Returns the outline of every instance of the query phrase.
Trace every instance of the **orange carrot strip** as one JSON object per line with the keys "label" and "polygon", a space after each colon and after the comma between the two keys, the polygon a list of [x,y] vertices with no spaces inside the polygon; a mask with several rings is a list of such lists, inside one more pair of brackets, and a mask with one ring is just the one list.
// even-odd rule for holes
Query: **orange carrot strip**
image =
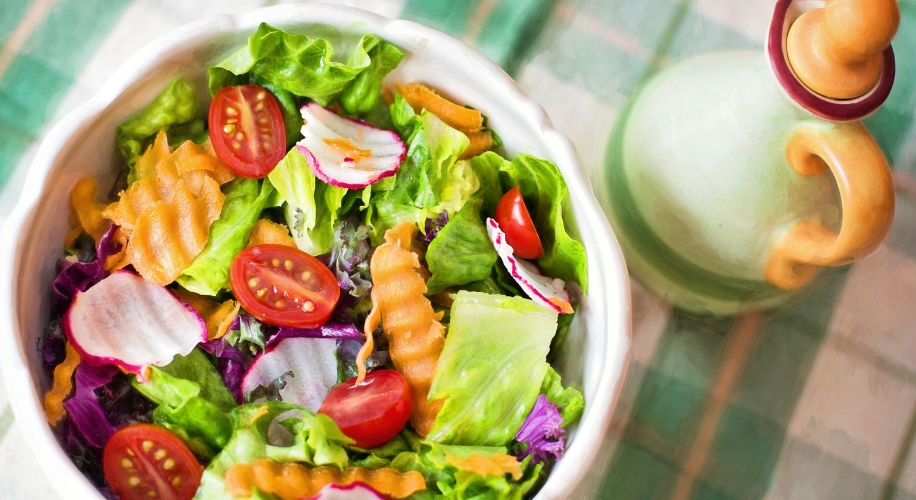
{"label": "orange carrot strip", "polygon": [[295,247],[295,243],[286,225],[265,219],[260,219],[255,224],[250,235],[246,248],[261,244],[277,244],[291,247]]}
{"label": "orange carrot strip", "polygon": [[377,247],[370,261],[370,268],[373,284],[371,295],[373,310],[367,319],[364,330],[367,336],[367,344],[358,356],[358,368],[371,351],[370,338],[381,318],[384,333],[389,342],[389,354],[396,369],[403,375],[411,390],[412,406],[410,421],[419,435],[425,437],[434,424],[436,416],[442,404],[441,400],[429,402],[427,398],[438,360],[444,344],[444,327],[438,320],[430,302],[424,295],[427,291],[417,253],[411,251],[411,245],[418,230],[416,226],[408,222],[402,222],[385,233],[386,242]]}
{"label": "orange carrot strip", "polygon": [[83,230],[97,241],[109,230],[109,222],[103,218],[102,211],[105,207],[96,201],[97,187],[96,181],[91,178],[84,178],[77,182],[71,192],[71,203],[76,213]]}
{"label": "orange carrot strip", "polygon": [[501,476],[507,474],[511,474],[512,478],[517,481],[522,478],[521,464],[514,456],[498,453],[491,457],[486,457],[479,455],[471,455],[464,459],[450,455],[446,455],[446,461],[460,470],[471,472],[478,475],[485,476]]}
{"label": "orange carrot strip", "polygon": [[236,301],[232,300],[228,300],[220,304],[204,296],[189,291],[179,287],[175,289],[175,294],[195,310],[204,320],[206,324],[208,332],[208,338],[212,340],[220,338],[225,335],[238,313],[241,306]]}
{"label": "orange carrot strip", "polygon": [[394,499],[402,499],[427,488],[423,475],[416,471],[402,472],[392,468],[369,469],[358,467],[345,468],[343,471],[331,466],[309,467],[295,463],[280,464],[270,459],[260,459],[249,464],[239,463],[233,465],[228,469],[224,481],[225,488],[230,495],[237,498],[250,497],[253,493],[252,488],[256,486],[260,492],[277,495],[281,500],[296,500],[316,495],[322,488],[330,484],[335,484],[344,486],[357,482],[366,484],[378,492]]}
{"label": "orange carrot strip", "polygon": [[68,397],[73,388],[73,374],[81,359],[79,355],[68,341],[66,344],[66,356],[63,362],[55,367],[53,374],[53,384],[51,389],[45,394],[44,401],[45,409],[49,423],[55,427],[67,413],[63,405],[64,400]]}
{"label": "orange carrot strip", "polygon": [[460,159],[466,159],[471,158],[491,149],[493,143],[491,131],[487,130],[485,131],[466,133],[470,141],[469,145],[459,158]]}
{"label": "orange carrot strip", "polygon": [[120,250],[116,253],[109,255],[103,264],[104,269],[111,272],[126,267],[129,263],[127,252],[128,238],[126,233],[119,227],[115,231],[112,237],[113,243],[120,246]]}
{"label": "orange carrot strip", "polygon": [[468,133],[480,131],[483,127],[483,118],[480,111],[464,107],[443,98],[427,87],[418,83],[411,83],[406,85],[395,84],[396,90],[418,113],[420,109],[425,109],[439,118],[448,125],[463,132]]}

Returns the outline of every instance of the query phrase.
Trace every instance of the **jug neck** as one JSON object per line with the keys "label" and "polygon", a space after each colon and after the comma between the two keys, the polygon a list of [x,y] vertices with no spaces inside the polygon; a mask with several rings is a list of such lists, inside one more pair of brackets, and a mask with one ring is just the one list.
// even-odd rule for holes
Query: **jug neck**
{"label": "jug neck", "polygon": [[876,111],[885,101],[889,95],[893,85],[895,74],[895,63],[893,49],[889,46],[880,53],[883,64],[878,80],[870,90],[858,97],[850,99],[836,99],[823,96],[808,88],[794,72],[787,53],[787,41],[790,28],[806,12],[824,7],[825,1],[807,0],[777,0],[769,31],[766,49],[770,64],[777,81],[787,96],[802,108],[816,116],[831,121],[848,121],[861,119]]}

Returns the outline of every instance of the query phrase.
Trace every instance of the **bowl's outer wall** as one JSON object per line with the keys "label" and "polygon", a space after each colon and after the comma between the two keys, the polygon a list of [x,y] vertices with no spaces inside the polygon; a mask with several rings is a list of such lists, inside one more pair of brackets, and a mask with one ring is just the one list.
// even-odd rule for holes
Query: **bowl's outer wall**
{"label": "bowl's outer wall", "polygon": [[33,163],[20,202],[4,226],[0,303],[12,305],[4,319],[9,333],[0,336],[0,357],[17,422],[30,441],[46,473],[63,497],[102,498],[93,486],[78,472],[57,443],[47,423],[40,400],[50,381],[41,368],[38,340],[49,319],[50,302],[49,288],[69,225],[69,189],[86,175],[97,179],[104,197],[118,160],[113,138],[115,126],[155,97],[172,77],[182,75],[197,87],[200,98],[207,97],[205,68],[242,45],[260,22],[315,36],[316,24],[336,27],[345,34],[338,40],[346,47],[364,33],[375,33],[405,49],[409,54],[388,79],[392,81],[422,81],[460,102],[485,111],[491,127],[500,134],[509,157],[525,152],[557,163],[569,185],[573,214],[589,258],[589,283],[567,343],[557,362],[565,382],[584,389],[587,410],[572,437],[565,458],[559,462],[536,499],[568,498],[575,487],[586,477],[607,429],[629,346],[629,295],[627,275],[619,247],[581,171],[581,164],[569,140],[554,131],[543,109],[526,97],[498,66],[456,40],[412,22],[386,19],[357,9],[313,4],[270,7],[238,15],[213,17],[182,27],[144,48],[119,69],[98,95],[54,127],[45,139]]}

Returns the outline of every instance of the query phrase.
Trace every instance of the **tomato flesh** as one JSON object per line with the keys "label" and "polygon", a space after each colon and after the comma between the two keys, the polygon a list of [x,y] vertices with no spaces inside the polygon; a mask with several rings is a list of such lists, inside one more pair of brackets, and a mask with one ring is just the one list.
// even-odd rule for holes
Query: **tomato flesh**
{"label": "tomato flesh", "polygon": [[225,87],[216,93],[210,105],[208,121],[210,135],[214,150],[221,161],[239,177],[255,179],[265,177],[282,160],[286,152],[285,127],[279,107],[270,92],[258,85],[246,85]]}
{"label": "tomato flesh", "polygon": [[265,323],[296,328],[315,328],[327,322],[340,296],[340,289],[335,276],[327,267],[311,255],[294,248],[273,244],[262,244],[247,248],[238,254],[231,265],[230,278],[233,292],[243,308],[251,315]]}
{"label": "tomato flesh", "polygon": [[513,248],[514,254],[518,257],[526,259],[534,259],[542,257],[544,253],[543,247],[536,229],[521,195],[519,187],[516,186],[504,194],[497,205],[494,218],[502,231],[506,234],[506,242]]}
{"label": "tomato flesh", "polygon": [[176,436],[164,428],[150,424],[136,424],[124,428],[114,434],[105,447],[103,453],[103,468],[105,477],[113,491],[119,495],[122,500],[147,500],[151,498],[163,499],[186,500],[193,498],[200,484],[203,469],[186,445]]}
{"label": "tomato flesh", "polygon": [[356,384],[356,377],[350,379],[332,389],[325,398],[318,412],[329,416],[335,421],[343,433],[356,441],[355,446],[366,449],[382,445],[398,434],[407,422],[411,411],[411,400],[409,387],[401,374],[394,370],[377,370],[367,374],[362,384]]}

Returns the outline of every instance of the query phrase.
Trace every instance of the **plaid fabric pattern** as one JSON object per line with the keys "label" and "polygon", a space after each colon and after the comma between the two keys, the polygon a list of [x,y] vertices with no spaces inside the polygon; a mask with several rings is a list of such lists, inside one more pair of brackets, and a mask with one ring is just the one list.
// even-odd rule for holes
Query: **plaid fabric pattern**
{"label": "plaid fabric pattern", "polygon": [[[824,272],[799,301],[775,311],[725,319],[700,318],[675,310],[634,283],[634,342],[628,376],[614,421],[589,480],[576,494],[576,498],[631,499],[916,499],[916,306],[916,145],[916,0],[901,0],[901,27],[894,43],[898,70],[894,91],[882,109],[865,121],[895,169],[897,211],[890,238],[875,254],[849,267]],[[716,49],[762,47],[774,0],[467,0],[351,0],[345,3],[425,23],[471,43],[509,70],[528,93],[545,107],[558,129],[573,139],[591,175],[602,167],[606,143],[627,100],[657,70],[689,56]],[[272,3],[264,0],[183,2],[176,0],[4,0],[0,22],[0,213],[1,222],[14,203],[36,143],[46,127],[93,93],[123,60],[152,39],[184,23],[208,14],[240,11]],[[55,498],[16,426],[7,401],[0,390],[0,463],[0,490],[5,498]]]}

